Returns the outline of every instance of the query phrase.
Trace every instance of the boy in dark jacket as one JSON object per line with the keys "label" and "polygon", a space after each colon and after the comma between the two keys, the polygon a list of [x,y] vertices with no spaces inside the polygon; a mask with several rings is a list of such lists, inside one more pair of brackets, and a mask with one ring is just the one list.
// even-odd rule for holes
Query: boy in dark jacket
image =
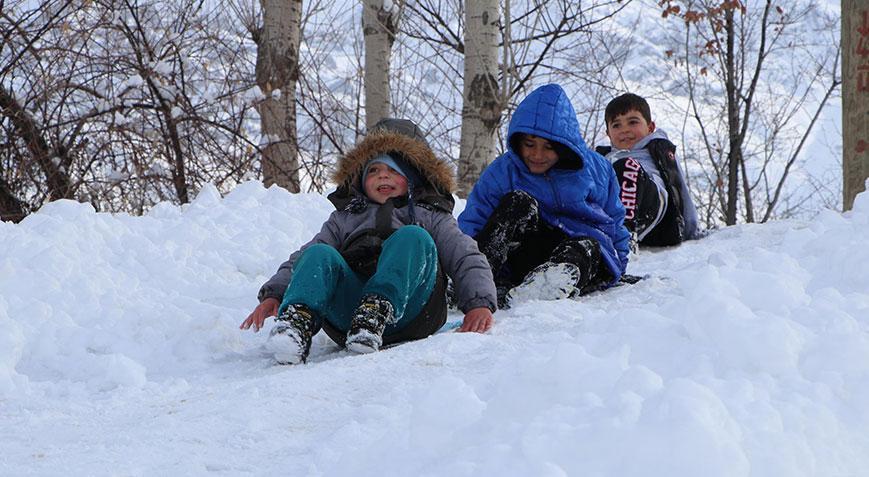
{"label": "boy in dark jacket", "polygon": [[486,332],[492,325],[496,302],[495,288],[487,262],[474,241],[460,231],[452,214],[454,203],[452,195],[453,179],[451,169],[434,155],[420,129],[411,120],[385,119],[376,124],[365,138],[340,160],[334,179],[340,186],[328,197],[336,208],[317,235],[289,258],[259,291],[260,304],[240,327],[259,330],[268,316],[278,314],[266,345],[280,364],[297,364],[307,361],[313,335],[322,327],[335,342],[353,352],[366,353],[377,351],[382,346],[425,337],[435,332],[446,322],[446,273],[454,280],[458,307],[466,314],[460,331]]}
{"label": "boy in dark jacket", "polygon": [[617,97],[608,104],[605,111],[606,130],[613,146],[596,148],[612,163],[621,187],[620,198],[626,210],[625,224],[640,244],[655,246],[675,245],[698,236],[697,213],[675,155],[675,146],[669,141],[665,132],[657,128],[651,117],[650,108],[646,100],[638,95],[628,93]]}
{"label": "boy in dark jacket", "polygon": [[573,107],[560,85],[550,84],[536,89],[519,104],[511,119],[508,130],[508,149],[485,169],[468,198],[466,208],[459,217],[460,229],[475,239],[491,265],[497,286],[500,306],[527,299],[560,299],[614,284],[623,276],[628,260],[630,235],[623,225],[624,209],[619,199],[619,187],[612,168],[605,159],[587,147],[581,136]]}

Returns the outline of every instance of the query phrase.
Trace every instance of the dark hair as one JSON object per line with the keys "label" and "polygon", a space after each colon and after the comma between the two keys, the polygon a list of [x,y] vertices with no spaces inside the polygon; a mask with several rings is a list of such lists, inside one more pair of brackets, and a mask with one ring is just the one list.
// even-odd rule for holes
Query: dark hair
{"label": "dark hair", "polygon": [[625,93],[611,100],[606,107],[605,112],[605,121],[608,126],[617,116],[625,114],[631,111],[638,111],[647,122],[652,122],[650,108],[648,102],[641,96],[631,93]]}
{"label": "dark hair", "polygon": [[[554,168],[567,169],[578,169],[582,167],[582,159],[573,149],[566,145],[554,140],[543,138],[549,142],[552,148],[556,153],[559,159],[557,163],[553,165]],[[526,135],[525,133],[514,133],[509,139],[510,145],[514,152],[521,157],[520,152],[520,145]]]}

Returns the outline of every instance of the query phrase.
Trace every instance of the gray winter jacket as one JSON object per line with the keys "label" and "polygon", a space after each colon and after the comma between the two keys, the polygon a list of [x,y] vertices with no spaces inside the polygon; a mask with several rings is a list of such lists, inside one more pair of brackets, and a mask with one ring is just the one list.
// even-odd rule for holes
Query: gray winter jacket
{"label": "gray winter jacket", "polygon": [[[646,233],[650,232],[663,218],[668,201],[668,192],[657,166],[647,147],[651,141],[661,139],[669,141],[668,137],[664,130],[659,128],[639,141],[629,150],[613,149],[605,156],[612,164],[625,157],[630,157],[639,162],[644,171],[649,175],[656,186],[660,200],[660,207],[653,223],[646,229]],[[686,239],[692,239],[697,237],[698,218],[696,209],[685,181],[681,180],[679,184],[683,204],[681,212],[685,221]],[[676,160],[675,164],[681,176],[681,168]],[[642,240],[642,235],[638,238]]]}
{"label": "gray winter jacket", "polygon": [[[358,236],[372,233],[376,228],[376,215],[384,207],[394,207],[391,211],[391,225],[393,229],[413,224],[423,227],[434,239],[441,268],[453,280],[457,306],[464,312],[480,307],[496,310],[496,292],[489,264],[473,239],[461,232],[451,212],[454,202],[450,192],[453,185],[451,169],[436,158],[424,140],[386,131],[371,133],[342,159],[334,178],[340,187],[328,197],[336,208],[313,239],[296,251],[261,288],[258,295],[260,301],[270,297],[280,300],[290,282],[294,263],[309,246],[319,243],[330,245],[343,253]],[[390,200],[384,206],[368,200],[361,190],[359,179],[368,160],[382,153],[399,154],[420,173],[421,183],[413,187],[408,200]]]}

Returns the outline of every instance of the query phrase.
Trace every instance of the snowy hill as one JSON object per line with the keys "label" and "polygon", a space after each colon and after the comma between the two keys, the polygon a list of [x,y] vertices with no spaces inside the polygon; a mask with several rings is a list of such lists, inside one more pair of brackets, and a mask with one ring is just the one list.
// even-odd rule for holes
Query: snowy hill
{"label": "snowy hill", "polygon": [[315,233],[332,208],[322,195],[294,195],[248,182],[222,199],[211,187],[185,208],[162,204],[143,217],[94,213],[90,206],[66,201],[51,203],[18,225],[0,223],[0,475],[192,475],[671,476],[865,476],[869,465],[869,299],[869,194],[860,195],[852,213],[824,212],[812,222],[787,221],[727,228],[701,241],[662,251],[643,251],[631,259],[630,273],[650,275],[646,280],[575,301],[533,302],[496,314],[496,327],[486,335],[444,332],[372,355],[352,356],[338,350],[321,334],[315,340],[311,364],[294,367],[274,366],[263,352],[264,333],[241,332],[237,327],[255,305],[256,290],[286,256]]}

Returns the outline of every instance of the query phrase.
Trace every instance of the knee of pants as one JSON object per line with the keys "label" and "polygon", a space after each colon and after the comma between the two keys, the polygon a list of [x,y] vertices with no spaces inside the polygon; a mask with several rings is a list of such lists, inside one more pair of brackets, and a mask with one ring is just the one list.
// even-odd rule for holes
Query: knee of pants
{"label": "knee of pants", "polygon": [[536,210],[537,204],[536,199],[526,192],[519,190],[514,190],[503,196],[497,208],[500,209],[505,209],[513,211],[526,210]]}
{"label": "knee of pants", "polygon": [[384,247],[386,247],[388,243],[396,241],[405,242],[414,242],[423,247],[435,247],[434,241],[428,231],[421,227],[416,225],[408,225],[398,228],[384,243]]}
{"label": "knee of pants", "polygon": [[297,261],[295,266],[297,266],[301,263],[312,260],[317,261],[336,261],[343,260],[343,258],[339,252],[332,246],[325,244],[314,244],[309,247],[302,253]]}

